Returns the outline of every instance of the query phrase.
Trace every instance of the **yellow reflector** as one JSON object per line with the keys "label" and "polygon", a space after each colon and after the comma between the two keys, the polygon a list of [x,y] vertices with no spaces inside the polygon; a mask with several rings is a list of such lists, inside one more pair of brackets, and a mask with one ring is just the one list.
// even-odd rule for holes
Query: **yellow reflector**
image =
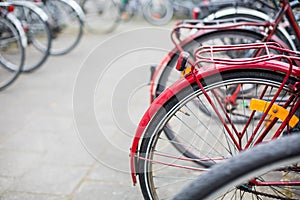
{"label": "yellow reflector", "polygon": [[[289,114],[289,111],[286,109],[274,103],[268,113],[270,116],[271,114],[271,119],[275,118],[275,117],[282,120],[282,121],[286,119],[286,118]],[[250,103],[250,107],[248,107],[252,110],[255,110],[261,112],[265,112],[265,111],[268,107],[270,104],[270,102],[258,99],[251,99]],[[292,128],[293,127],[299,122],[299,118],[297,116],[293,115],[289,122],[289,124]]]}
{"label": "yellow reflector", "polygon": [[191,66],[190,66],[186,68],[181,74],[180,78],[183,78],[185,75],[190,73],[191,71]]}

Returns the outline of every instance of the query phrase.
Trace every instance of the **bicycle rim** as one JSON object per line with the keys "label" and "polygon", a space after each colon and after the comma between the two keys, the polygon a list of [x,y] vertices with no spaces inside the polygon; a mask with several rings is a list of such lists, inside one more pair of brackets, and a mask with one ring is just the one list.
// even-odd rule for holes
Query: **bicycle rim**
{"label": "bicycle rim", "polygon": [[42,19],[34,10],[25,6],[15,5],[14,13],[21,22],[24,29],[26,33],[28,43],[27,44],[26,49],[25,64],[24,62],[23,72],[30,72],[40,67],[48,58],[51,45],[51,34],[47,22]]}
{"label": "bicycle rim", "polygon": [[68,53],[76,47],[80,40],[83,34],[83,22],[80,18],[76,11],[69,5],[66,2],[58,0],[50,0],[52,1],[47,1],[43,8],[48,15],[50,19],[50,23],[49,24],[52,35],[52,44],[50,52],[51,55],[62,55]]}
{"label": "bicycle rim", "polygon": [[9,85],[14,82],[19,75],[22,69],[24,62],[24,56],[25,56],[23,47],[17,30],[14,26],[14,25],[4,18],[0,17],[0,28],[1,32],[0,37],[0,73],[0,90],[1,90],[5,88]]}
{"label": "bicycle rim", "polygon": [[94,33],[109,33],[115,30],[120,22],[121,21],[120,17],[119,6],[114,0],[106,1],[108,0],[87,0],[84,5],[83,4],[86,17],[86,23],[88,30]]}
{"label": "bicycle rim", "polygon": [[[220,120],[212,115],[208,115],[199,109],[200,104],[207,109],[207,113],[215,113],[210,104],[199,89],[197,85],[193,84],[192,86],[184,89],[176,94],[165,104],[161,108],[152,119],[145,132],[139,153],[139,178],[144,197],[147,199],[168,199],[185,184],[192,180],[206,167],[230,157],[238,152],[239,150],[226,130]],[[263,100],[268,102],[272,98],[282,82],[283,76],[282,74],[261,70],[236,70],[205,78],[201,81],[209,95],[217,106],[218,111],[226,107],[224,104],[218,102],[225,98],[226,95],[230,95],[231,88],[241,84],[241,89],[236,106],[233,110],[225,110],[223,114],[227,114],[230,118],[238,116],[248,118],[252,114],[248,107],[252,98],[259,99],[264,91]],[[236,134],[244,133],[244,136],[237,141],[243,149],[249,142],[250,137],[257,126],[259,120],[254,118],[248,124],[240,123],[229,127],[233,133],[236,129]],[[286,86],[280,96],[276,99],[276,103],[280,105],[289,98],[292,93]],[[261,133],[268,129],[269,120],[267,118],[255,136],[253,141],[249,143],[250,147],[258,139]],[[277,121],[264,139],[268,140],[282,123]],[[251,93],[243,93],[243,86],[254,85],[256,86]],[[223,95],[214,96],[216,91],[229,91]],[[165,137],[166,129],[171,137]],[[186,151],[193,155],[192,157],[185,155]]]}
{"label": "bicycle rim", "polygon": [[[291,135],[260,145],[241,153],[225,162],[215,166],[209,171],[200,176],[178,193],[174,199],[186,200],[203,199],[300,199],[299,192],[300,186],[295,181],[299,181],[300,176],[299,174],[300,150],[299,146],[300,138],[299,132],[296,132]],[[270,181],[279,183],[271,188],[275,194],[263,196],[264,195],[261,191],[257,189],[257,185],[262,184],[269,185],[273,184]],[[288,183],[294,183],[294,185],[288,185]],[[226,173],[224,173],[223,169],[226,169]],[[265,190],[269,189],[266,185]]]}
{"label": "bicycle rim", "polygon": [[146,20],[150,23],[154,25],[163,25],[168,23],[172,19],[174,11],[173,8],[172,3],[168,0],[147,0],[143,6],[143,14]]}

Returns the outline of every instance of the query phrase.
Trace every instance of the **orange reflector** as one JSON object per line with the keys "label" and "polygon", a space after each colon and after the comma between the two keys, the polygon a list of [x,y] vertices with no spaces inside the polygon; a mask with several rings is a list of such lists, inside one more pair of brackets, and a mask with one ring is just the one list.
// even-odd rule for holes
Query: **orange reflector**
{"label": "orange reflector", "polygon": [[[289,111],[286,109],[274,103],[268,113],[270,116],[271,114],[271,119],[273,119],[275,117],[282,120],[282,121],[286,119],[286,118],[289,114]],[[268,107],[270,104],[270,102],[258,99],[251,99],[250,103],[250,107],[248,107],[252,110],[255,110],[261,112],[265,112],[265,111]],[[299,118],[297,116],[293,115],[289,122],[289,124],[292,128],[293,127],[299,122]]]}

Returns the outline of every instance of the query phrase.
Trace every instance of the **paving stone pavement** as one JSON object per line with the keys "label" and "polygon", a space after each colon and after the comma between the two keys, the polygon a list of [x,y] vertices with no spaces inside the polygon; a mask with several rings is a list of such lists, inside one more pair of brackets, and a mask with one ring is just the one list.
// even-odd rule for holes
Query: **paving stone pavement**
{"label": "paving stone pavement", "polygon": [[[109,199],[142,199],[139,187],[133,187],[129,172],[129,159],[128,155],[133,133],[129,135],[122,134],[117,122],[112,122],[109,117],[112,113],[110,108],[122,104],[122,99],[109,99],[98,102],[95,106],[95,111],[98,117],[104,121],[105,138],[95,145],[99,148],[98,152],[89,151],[89,146],[84,144],[82,137],[83,133],[78,133],[78,127],[74,118],[73,97],[74,88],[83,63],[88,60],[92,50],[104,42],[109,43],[111,37],[136,28],[149,27],[148,23],[141,21],[133,21],[122,25],[111,35],[98,35],[86,32],[79,45],[75,50],[64,56],[50,57],[42,68],[30,74],[25,74],[20,77],[15,84],[0,93],[1,116],[0,114],[0,200],[86,200]],[[135,125],[148,104],[148,88],[145,87],[126,102],[131,111],[128,115]],[[105,97],[105,93],[110,91],[114,88],[109,81],[95,96]],[[107,53],[112,52],[117,48],[131,45],[134,41],[128,40],[107,49]],[[163,36],[154,39],[158,41],[169,41],[169,33],[167,30]],[[101,59],[107,57],[105,53],[90,62],[98,63],[101,67]],[[130,65],[132,58],[123,56],[125,65]],[[108,79],[114,77],[114,71],[106,73]],[[86,126],[89,127],[89,119],[86,119]],[[149,78],[150,74],[146,72],[145,77]],[[165,27],[170,30],[172,24]],[[127,74],[125,67],[123,74]],[[139,63],[144,63],[140,59]]]}

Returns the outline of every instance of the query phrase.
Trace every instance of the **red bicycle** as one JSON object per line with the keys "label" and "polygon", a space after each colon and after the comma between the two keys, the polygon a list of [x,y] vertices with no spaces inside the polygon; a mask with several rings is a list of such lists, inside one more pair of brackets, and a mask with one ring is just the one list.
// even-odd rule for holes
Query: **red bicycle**
{"label": "red bicycle", "polygon": [[[202,170],[230,157],[240,151],[265,141],[279,137],[282,133],[287,134],[299,128],[299,119],[296,113],[300,106],[300,69],[291,64],[299,61],[299,53],[284,49],[276,45],[263,43],[250,45],[206,47],[201,48],[196,53],[197,62],[192,67],[192,73],[181,79],[161,94],[152,104],[142,119],[135,136],[131,150],[131,163],[133,179],[136,184],[136,174],[138,174],[143,194],[146,199],[162,199],[166,197],[170,197],[187,182],[191,180]],[[243,51],[248,49],[266,51],[263,55],[254,58],[234,59],[222,58],[222,53],[228,51]],[[273,194],[273,190],[262,190],[263,195],[278,195],[278,198],[289,198],[280,194]],[[263,188],[275,188],[279,185],[265,183]],[[243,119],[240,123],[234,121],[239,117]],[[256,191],[262,188],[253,186],[252,188]],[[284,52],[278,55],[269,52]],[[208,53],[211,57],[204,57]],[[171,134],[174,138],[168,138]]]}

